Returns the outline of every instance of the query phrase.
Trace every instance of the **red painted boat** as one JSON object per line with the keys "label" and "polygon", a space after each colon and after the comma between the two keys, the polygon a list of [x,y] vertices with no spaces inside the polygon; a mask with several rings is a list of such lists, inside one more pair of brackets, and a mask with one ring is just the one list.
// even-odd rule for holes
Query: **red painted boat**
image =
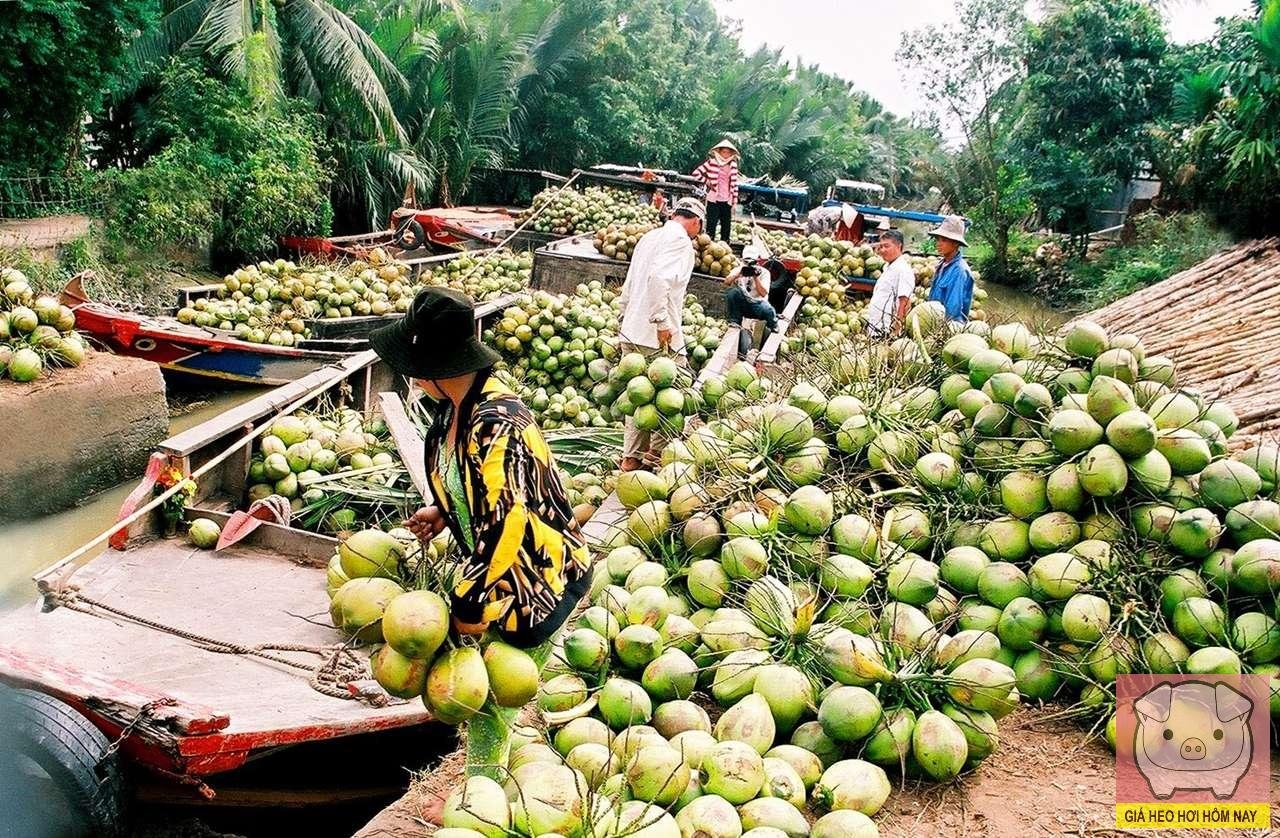
{"label": "red painted boat", "polygon": [[297,236],[282,237],[279,242],[284,248],[298,253],[335,257],[364,258],[372,249],[381,248],[396,257],[424,249],[458,250],[492,246],[514,230],[518,221],[506,207],[480,207],[423,208],[399,207],[392,212],[387,229],[368,233],[331,237]]}
{"label": "red painted boat", "polygon": [[352,351],[277,346],[244,342],[228,332],[183,324],[173,317],[154,317],[123,312],[88,298],[78,275],[68,283],[61,295],[61,301],[75,311],[77,328],[101,348],[114,353],[154,361],[166,371],[236,383],[273,386],[288,383],[349,357]]}
{"label": "red painted boat", "polygon": [[[36,575],[40,600],[0,616],[0,788],[11,791],[5,776],[15,749],[42,764],[85,827],[74,834],[115,835],[122,801],[104,798],[126,792],[109,781],[128,772],[137,788],[167,802],[244,804],[245,793],[285,806],[334,799],[295,785],[297,776],[275,777],[282,790],[274,797],[258,786],[238,786],[232,771],[291,745],[331,750],[313,760],[338,785],[335,795],[387,794],[336,768],[353,748],[376,744],[386,759],[408,739],[424,754],[423,737],[447,743],[451,734],[445,727],[420,727],[431,719],[421,700],[396,701],[349,668],[330,672],[319,691],[310,682],[343,641],[325,617],[327,563],[338,543],[332,538],[265,522],[239,543],[217,551],[195,549],[185,538],[164,537],[162,517],[154,511],[131,523],[97,553],[85,548],[86,562],[70,556]],[[160,444],[145,479],[121,510],[122,522],[153,498],[156,481],[172,471],[185,475],[202,468],[189,514],[224,522],[244,492],[252,433],[295,404],[323,397],[341,398],[356,409],[377,402],[379,391],[394,391],[399,381],[368,351],[250,401]],[[51,834],[34,828],[21,834]]]}

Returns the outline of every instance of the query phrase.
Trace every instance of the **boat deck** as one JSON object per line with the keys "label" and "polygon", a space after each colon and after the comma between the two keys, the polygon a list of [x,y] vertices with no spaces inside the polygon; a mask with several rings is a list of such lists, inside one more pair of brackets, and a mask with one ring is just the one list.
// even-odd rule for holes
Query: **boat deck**
{"label": "boat deck", "polygon": [[[430,716],[418,700],[377,708],[363,702],[325,696],[308,685],[308,673],[250,656],[217,652],[177,636],[106,614],[99,616],[61,607],[44,614],[34,605],[0,618],[0,679],[30,685],[94,712],[93,716],[126,724],[148,702],[170,698],[174,704],[160,707],[135,746],[156,746],[174,763],[168,768],[191,774],[208,774],[238,766],[254,751],[274,746],[374,731],[427,721]],[[329,646],[342,638],[328,623],[324,562],[317,556],[284,556],[274,548],[241,544],[216,552],[195,549],[180,539],[148,541],[123,552],[108,551],[74,573],[69,580],[85,596],[135,615],[214,639],[249,646],[266,643]],[[282,653],[310,666],[320,662],[316,655]]]}

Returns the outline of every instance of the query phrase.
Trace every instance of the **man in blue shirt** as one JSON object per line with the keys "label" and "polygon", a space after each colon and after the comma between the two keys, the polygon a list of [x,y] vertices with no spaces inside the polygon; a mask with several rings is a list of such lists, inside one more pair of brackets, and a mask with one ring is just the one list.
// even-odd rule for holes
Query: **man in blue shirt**
{"label": "man in blue shirt", "polygon": [[945,217],[940,226],[929,233],[934,239],[937,250],[942,258],[936,269],[930,290],[929,300],[942,302],[949,320],[967,321],[972,301],[974,284],[972,272],[961,253],[961,247],[966,246],[964,221],[962,217],[952,215]]}

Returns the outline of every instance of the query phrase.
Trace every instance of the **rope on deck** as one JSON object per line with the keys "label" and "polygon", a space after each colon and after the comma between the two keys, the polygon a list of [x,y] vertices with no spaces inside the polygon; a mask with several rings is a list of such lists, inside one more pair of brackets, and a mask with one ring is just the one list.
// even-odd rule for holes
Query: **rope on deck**
{"label": "rope on deck", "polygon": [[[320,694],[339,699],[358,700],[375,707],[389,706],[393,700],[383,690],[364,683],[371,680],[367,665],[347,643],[322,645],[264,643],[251,646],[213,638],[143,617],[83,595],[78,589],[70,586],[48,594],[54,605],[94,616],[103,612],[139,625],[189,641],[208,651],[253,657],[307,673],[310,686]],[[321,657],[320,664],[301,663],[278,653],[301,653]]]}

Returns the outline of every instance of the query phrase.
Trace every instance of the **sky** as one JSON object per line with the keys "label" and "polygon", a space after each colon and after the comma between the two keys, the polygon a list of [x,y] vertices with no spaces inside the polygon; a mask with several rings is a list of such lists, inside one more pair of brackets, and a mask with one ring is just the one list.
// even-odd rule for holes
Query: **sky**
{"label": "sky", "polygon": [[[740,20],[742,45],[748,52],[766,44],[773,48],[782,46],[787,59],[800,59],[853,82],[898,115],[907,116],[923,109],[914,78],[897,65],[894,57],[903,33],[956,18],[956,0],[893,0],[889,2],[866,0],[713,0],[721,17]],[[1162,7],[1169,33],[1175,42],[1187,43],[1208,39],[1215,30],[1215,18],[1250,12],[1250,0],[1165,0]]]}

